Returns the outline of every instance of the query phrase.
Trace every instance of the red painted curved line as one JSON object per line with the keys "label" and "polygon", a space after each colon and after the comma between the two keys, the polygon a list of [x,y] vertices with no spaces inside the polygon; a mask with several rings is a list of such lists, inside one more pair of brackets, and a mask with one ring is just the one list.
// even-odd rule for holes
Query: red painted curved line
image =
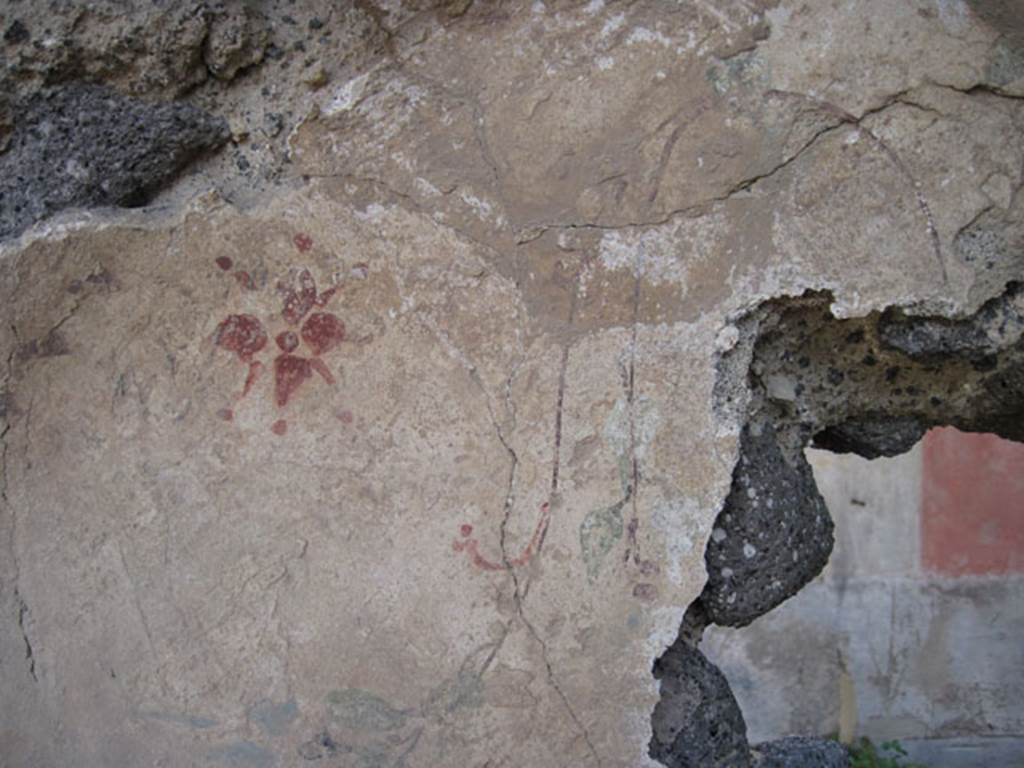
{"label": "red painted curved line", "polygon": [[532,537],[527,546],[519,557],[511,561],[511,565],[518,566],[525,565],[539,549],[540,544],[545,536],[550,518],[550,505],[546,501],[541,507],[541,516],[536,526]]}
{"label": "red painted curved line", "polygon": [[511,560],[507,564],[490,561],[479,553],[479,544],[477,540],[467,538],[472,532],[472,526],[467,524],[460,525],[460,533],[464,538],[463,542],[457,539],[452,542],[454,552],[467,551],[472,563],[483,570],[490,571],[507,570],[513,567],[519,567],[527,564],[539,548],[546,534],[550,518],[550,504],[546,502],[541,505],[541,514],[529,543],[518,557]]}
{"label": "red painted curved line", "polygon": [[453,541],[453,549],[458,552],[467,551],[472,563],[483,570],[491,571],[506,570],[503,564],[494,563],[488,560],[481,555],[478,550],[478,542],[474,539],[459,542],[458,540]]}

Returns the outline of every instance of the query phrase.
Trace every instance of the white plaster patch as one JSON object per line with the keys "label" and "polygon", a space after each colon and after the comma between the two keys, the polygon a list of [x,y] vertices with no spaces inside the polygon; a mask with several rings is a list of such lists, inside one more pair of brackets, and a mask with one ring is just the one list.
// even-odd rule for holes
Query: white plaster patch
{"label": "white plaster patch", "polygon": [[416,177],[414,181],[414,186],[419,193],[426,197],[436,197],[441,195],[441,191],[423,177]]}
{"label": "white plaster patch", "polygon": [[652,525],[662,534],[666,549],[665,563],[670,581],[676,586],[683,586],[683,562],[694,549],[695,523],[702,518],[700,505],[689,497],[660,503],[654,509],[651,516]]}
{"label": "white plaster patch", "polygon": [[375,221],[380,219],[387,214],[387,209],[376,203],[370,203],[364,211],[355,210],[354,214],[356,218],[362,221]]}
{"label": "white plaster patch", "polygon": [[[648,614],[651,620],[651,626],[645,641],[645,650],[647,655],[652,661],[662,655],[676,640],[683,617],[685,608],[661,607],[650,610]],[[651,676],[651,681],[654,685],[658,685]]]}
{"label": "white plaster patch", "polygon": [[492,217],[493,209],[491,204],[487,201],[467,191],[461,191],[459,195],[463,202],[472,208],[480,219],[486,221]]}
{"label": "white plaster patch", "polygon": [[605,440],[619,458],[633,456],[640,462],[645,459],[648,449],[655,439],[660,423],[660,416],[655,402],[644,395],[635,401],[632,415],[627,397],[621,396],[615,403],[604,425],[603,434]]}
{"label": "white plaster patch", "polygon": [[729,324],[720,330],[716,336],[715,341],[715,348],[717,352],[722,353],[728,352],[734,348],[738,342],[740,334],[738,329],[735,325]]}
{"label": "white plaster patch", "polygon": [[609,18],[604,25],[599,36],[604,38],[610,35],[622,27],[625,22],[625,14],[619,13]]}
{"label": "white plaster patch", "polygon": [[630,33],[626,40],[626,45],[635,45],[645,43],[656,43],[668,48],[673,44],[672,40],[660,32],[651,30],[644,27],[636,27]]}
{"label": "white plaster patch", "polygon": [[767,10],[765,16],[770,26],[771,32],[769,37],[773,39],[783,34],[788,23],[791,17],[792,11],[787,7],[781,6]]}
{"label": "white plaster patch", "polygon": [[1001,208],[1008,209],[1012,203],[1013,197],[1013,183],[1010,178],[1003,174],[999,173],[994,173],[986,180],[981,189],[991,202]]}
{"label": "white plaster patch", "polygon": [[332,99],[323,109],[323,113],[328,117],[351,109],[360,99],[365,89],[370,73],[366,73],[348,81],[339,88]]}
{"label": "white plaster patch", "polygon": [[959,33],[963,31],[968,24],[968,19],[969,11],[963,0],[936,0],[936,4],[940,20],[948,32]]}
{"label": "white plaster patch", "polygon": [[608,270],[629,269],[633,274],[654,284],[673,283],[679,287],[681,298],[685,298],[689,289],[687,282],[690,268],[703,262],[713,254],[718,243],[718,228],[721,222],[717,215],[711,214],[695,220],[683,220],[640,231],[634,230],[611,231],[604,234],[599,244],[598,254],[602,265]]}

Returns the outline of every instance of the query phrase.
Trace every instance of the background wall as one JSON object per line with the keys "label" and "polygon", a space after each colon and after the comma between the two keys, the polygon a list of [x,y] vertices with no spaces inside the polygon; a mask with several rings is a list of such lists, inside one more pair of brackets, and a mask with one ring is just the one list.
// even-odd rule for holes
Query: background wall
{"label": "background wall", "polygon": [[906,455],[874,461],[817,451],[808,452],[818,482],[836,521],[836,547],[825,573],[792,600],[742,630],[712,629],[704,640],[708,656],[725,670],[743,709],[753,742],[788,733],[827,734],[842,730],[879,741],[898,737],[915,757],[935,765],[1024,766],[1024,470],[1024,447],[989,435],[964,434],[952,429],[937,429]]}

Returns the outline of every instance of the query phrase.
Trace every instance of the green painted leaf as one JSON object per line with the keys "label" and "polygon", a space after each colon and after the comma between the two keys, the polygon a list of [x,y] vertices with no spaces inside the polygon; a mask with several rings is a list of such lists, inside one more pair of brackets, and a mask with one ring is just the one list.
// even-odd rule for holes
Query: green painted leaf
{"label": "green painted leaf", "polygon": [[327,697],[328,709],[332,718],[337,722],[350,728],[383,731],[395,730],[404,726],[407,720],[407,713],[394,707],[381,698],[361,689],[349,688],[330,692]]}
{"label": "green painted leaf", "polygon": [[623,500],[610,507],[595,510],[587,514],[580,526],[580,540],[583,560],[586,566],[588,579],[592,582],[597,578],[605,558],[622,536],[623,532],[622,510],[627,500]]}

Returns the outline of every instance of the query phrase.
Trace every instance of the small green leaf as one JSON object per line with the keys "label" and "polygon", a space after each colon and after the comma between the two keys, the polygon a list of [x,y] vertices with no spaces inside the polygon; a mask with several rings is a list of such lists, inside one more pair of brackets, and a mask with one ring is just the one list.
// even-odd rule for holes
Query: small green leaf
{"label": "small green leaf", "polygon": [[592,582],[596,579],[605,558],[623,534],[622,510],[626,502],[625,498],[611,507],[595,510],[587,514],[580,526],[580,540],[583,560],[586,566],[588,579]]}
{"label": "small green leaf", "polygon": [[350,688],[330,692],[327,697],[329,713],[334,720],[342,725],[356,729],[366,729],[380,731],[388,731],[398,729],[405,725],[407,718],[407,713],[397,709],[381,698],[364,690]]}

